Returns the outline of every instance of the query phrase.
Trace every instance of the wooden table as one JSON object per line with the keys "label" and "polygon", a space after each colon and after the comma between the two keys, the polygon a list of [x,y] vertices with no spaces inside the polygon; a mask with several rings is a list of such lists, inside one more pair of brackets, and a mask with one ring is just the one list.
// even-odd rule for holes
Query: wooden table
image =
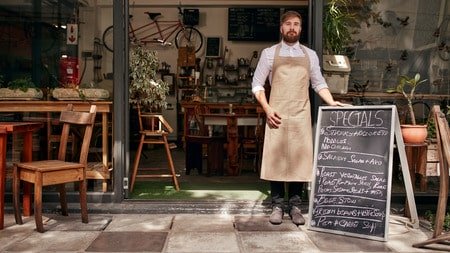
{"label": "wooden table", "polygon": [[244,114],[237,114],[231,113],[217,114],[212,113],[210,114],[201,114],[204,118],[204,125],[221,125],[227,127],[227,140],[228,146],[227,150],[228,160],[228,170],[227,168],[228,175],[234,176],[238,176],[238,149],[239,145],[238,140],[238,126],[256,126],[261,123],[258,120],[258,115]]}
{"label": "wooden table", "polygon": [[[32,136],[33,132],[42,127],[43,127],[43,123],[33,122],[0,122],[0,229],[3,229],[4,225],[4,199],[6,179],[6,163],[7,135],[19,133],[23,134],[23,154],[22,161],[32,161]],[[23,205],[23,212],[25,216],[31,216],[31,185],[27,183],[28,184],[24,184]]]}
{"label": "wooden table", "polygon": [[75,111],[89,111],[91,105],[97,105],[97,113],[102,114],[102,171],[87,171],[86,177],[89,179],[99,179],[103,180],[102,188],[105,193],[107,190],[107,179],[109,179],[108,139],[108,113],[112,113],[112,101],[43,101],[38,100],[34,101],[0,101],[0,112],[42,112],[46,113],[51,112],[60,112],[66,109],[68,104],[73,104]]}
{"label": "wooden table", "polygon": [[418,144],[405,143],[405,150],[409,167],[411,180],[414,190],[416,179],[416,174],[419,174],[420,184],[420,191],[425,192],[427,189],[426,167],[427,159],[427,149],[428,143],[416,143]]}

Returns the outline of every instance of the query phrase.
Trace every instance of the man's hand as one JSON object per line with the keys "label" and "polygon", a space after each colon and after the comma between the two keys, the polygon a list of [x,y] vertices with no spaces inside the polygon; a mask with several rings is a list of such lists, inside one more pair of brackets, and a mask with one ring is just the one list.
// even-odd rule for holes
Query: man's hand
{"label": "man's hand", "polygon": [[338,101],[334,101],[334,102],[333,106],[337,106],[346,107],[353,106],[351,104],[343,103]]}
{"label": "man's hand", "polygon": [[274,129],[278,129],[281,124],[281,118],[279,114],[278,116],[278,113],[271,109],[270,109],[266,112],[267,120],[267,124],[268,124],[270,128]]}

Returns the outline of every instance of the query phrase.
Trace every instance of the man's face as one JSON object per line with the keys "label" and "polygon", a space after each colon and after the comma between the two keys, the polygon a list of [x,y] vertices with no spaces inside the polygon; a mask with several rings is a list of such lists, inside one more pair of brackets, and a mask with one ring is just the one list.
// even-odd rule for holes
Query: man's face
{"label": "man's face", "polygon": [[282,23],[281,28],[280,28],[283,40],[288,43],[294,43],[298,41],[300,36],[301,28],[301,23],[299,18],[297,17],[293,17],[286,20],[286,21]]}

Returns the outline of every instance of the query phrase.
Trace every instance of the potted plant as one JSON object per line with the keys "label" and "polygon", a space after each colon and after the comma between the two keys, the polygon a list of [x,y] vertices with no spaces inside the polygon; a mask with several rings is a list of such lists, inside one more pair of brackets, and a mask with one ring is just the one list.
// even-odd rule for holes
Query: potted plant
{"label": "potted plant", "polygon": [[413,104],[415,97],[415,93],[418,86],[423,83],[427,81],[427,79],[421,80],[421,77],[419,73],[416,73],[414,77],[409,77],[405,75],[400,76],[399,82],[397,86],[392,89],[388,89],[387,92],[397,92],[402,94],[407,101],[407,106],[409,117],[411,121],[411,124],[401,124],[403,138],[405,143],[422,143],[426,140],[427,136],[427,124],[421,125],[416,124],[416,119]]}
{"label": "potted plant", "polygon": [[24,76],[26,77],[20,77],[13,80],[7,83],[5,88],[5,83],[2,76],[0,79],[0,86],[3,88],[0,88],[0,95],[1,99],[8,100],[38,100],[43,98],[43,93],[41,89],[37,88],[33,82],[30,77]]}
{"label": "potted plant", "polygon": [[107,90],[99,88],[95,88],[90,84],[82,84],[78,85],[68,86],[66,85],[62,88],[54,88],[52,91],[52,95],[55,99],[62,100],[106,100],[110,98],[110,94]]}
{"label": "potted plant", "polygon": [[142,111],[161,113],[161,109],[165,109],[167,105],[166,97],[169,91],[169,84],[157,77],[157,72],[159,64],[156,52],[142,46],[134,46],[130,52],[130,62],[129,60],[130,72],[129,99],[130,104],[135,106],[139,105]]}

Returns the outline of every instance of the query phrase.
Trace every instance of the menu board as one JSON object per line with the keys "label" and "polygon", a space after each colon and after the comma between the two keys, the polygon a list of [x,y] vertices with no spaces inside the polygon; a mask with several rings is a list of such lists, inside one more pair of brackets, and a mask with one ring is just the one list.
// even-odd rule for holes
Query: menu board
{"label": "menu board", "polygon": [[390,201],[392,160],[393,154],[395,106],[381,106],[327,107],[319,107],[318,122],[315,141],[314,166],[314,178],[310,201],[309,215],[310,219],[309,229],[377,240],[387,240]]}
{"label": "menu board", "polygon": [[275,42],[279,41],[279,37],[280,33],[279,29],[280,15],[280,8],[228,8],[228,41],[268,41]]}

